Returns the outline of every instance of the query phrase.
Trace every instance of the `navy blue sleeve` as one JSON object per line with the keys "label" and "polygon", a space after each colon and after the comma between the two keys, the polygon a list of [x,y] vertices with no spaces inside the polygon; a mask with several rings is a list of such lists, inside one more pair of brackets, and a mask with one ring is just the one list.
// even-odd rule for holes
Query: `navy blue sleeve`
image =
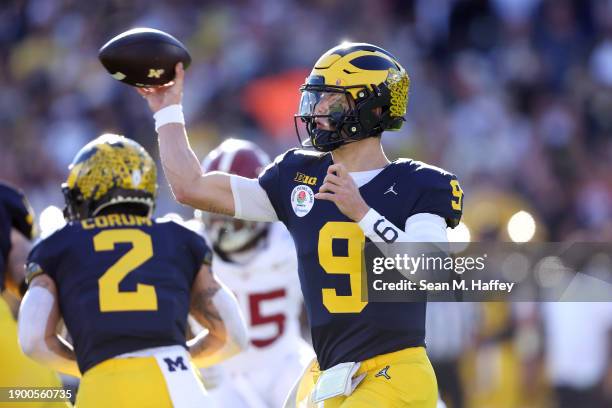
{"label": "navy blue sleeve", "polygon": [[34,218],[34,213],[24,194],[18,190],[5,184],[0,184],[0,200],[6,212],[10,217],[12,227],[18,230],[28,239],[32,239],[35,235]]}
{"label": "navy blue sleeve", "polygon": [[186,228],[178,224],[174,224],[177,225],[179,234],[185,234],[182,239],[186,239],[189,250],[192,257],[192,266],[193,264],[192,275],[188,277],[192,283],[203,264],[210,266],[212,261],[212,251],[203,237],[193,231]]}
{"label": "navy blue sleeve", "polygon": [[212,251],[205,242],[204,238],[199,235],[195,233],[192,233],[192,249],[196,265],[200,266],[203,264],[210,266],[212,261]]}
{"label": "navy blue sleeve", "polygon": [[266,192],[279,220],[285,223],[287,222],[287,217],[285,209],[282,203],[282,189],[281,168],[283,166],[283,162],[291,155],[293,155],[293,151],[291,150],[278,156],[274,161],[264,168],[258,177],[259,183]]}
{"label": "navy blue sleeve", "polygon": [[445,219],[448,226],[452,228],[456,227],[459,223],[462,215],[464,194],[455,175],[433,167],[425,167],[415,171],[416,181],[420,191],[419,197],[416,202],[411,215],[419,213],[429,213],[438,215]]}
{"label": "navy blue sleeve", "polygon": [[61,249],[56,244],[58,241],[54,239],[57,235],[59,231],[56,231],[55,233],[40,241],[33,247],[28,256],[26,263],[26,282],[30,282],[34,277],[44,273],[50,276],[55,281],[55,273]]}

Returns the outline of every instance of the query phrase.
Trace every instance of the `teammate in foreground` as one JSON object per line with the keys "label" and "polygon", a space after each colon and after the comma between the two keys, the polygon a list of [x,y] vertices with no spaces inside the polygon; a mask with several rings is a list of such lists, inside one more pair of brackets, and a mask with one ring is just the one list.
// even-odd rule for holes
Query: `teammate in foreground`
{"label": "teammate in foreground", "polygon": [[[17,299],[21,298],[26,287],[24,265],[30,245],[29,241],[35,236],[34,214],[24,195],[9,185],[0,182],[0,293],[8,290]],[[0,374],[0,387],[15,389],[19,387],[48,387],[61,388],[62,384],[57,374],[48,368],[33,361],[25,356],[19,348],[17,338],[17,324],[8,305],[0,295],[0,359],[1,363]],[[28,407],[65,407],[70,404],[63,402],[19,402],[19,406]],[[13,403],[6,403],[0,402],[0,407],[16,405]]]}
{"label": "teammate in foreground", "polygon": [[[250,344],[246,351],[221,364],[217,375],[222,379],[218,386],[209,390],[210,396],[220,406],[237,407],[281,407],[292,386],[315,354],[310,347],[301,337],[299,318],[302,307],[302,300],[297,273],[297,259],[292,239],[285,227],[277,222],[271,224],[253,221],[244,221],[225,216],[196,211],[196,218],[202,234],[206,235],[214,251],[212,270],[236,295],[249,329]],[[244,140],[228,139],[208,154],[202,163],[203,172],[222,171],[244,177],[255,177],[270,161],[266,153],[253,143]]]}
{"label": "teammate in foreground", "polygon": [[[208,211],[231,215],[240,219],[260,221],[283,221],[293,237],[298,257],[298,269],[319,367],[312,377],[318,381],[313,401],[324,401],[325,407],[357,407],[390,406],[436,407],[437,398],[436,378],[424,348],[426,303],[368,303],[361,300],[361,249],[366,239],[373,242],[447,242],[446,226],[455,227],[461,218],[463,193],[454,175],[421,162],[405,159],[390,162],[383,152],[380,135],[387,130],[398,130],[404,121],[409,83],[408,75],[393,56],[379,47],[361,43],[345,43],[326,52],[318,61],[301,89],[302,96],[295,128],[304,127],[309,138],[302,144],[317,151],[291,150],[280,156],[256,180],[220,172],[203,173],[187,139],[181,107],[184,73],[179,63],[174,82],[163,88],[139,90],[155,114],[162,164],[177,201]],[[334,383],[348,386],[326,387]]]}
{"label": "teammate in foreground", "polygon": [[[67,205],[65,212],[68,224],[36,245],[29,255],[27,269],[29,288],[21,307],[19,319],[19,338],[21,346],[29,356],[62,372],[74,375],[83,374],[76,403],[80,407],[136,406],[141,407],[206,407],[208,398],[191,364],[191,358],[200,365],[214,364],[234,354],[246,346],[246,328],[233,295],[217,281],[210,271],[210,250],[200,236],[174,222],[151,218],[157,192],[155,163],[138,143],[120,136],[106,134],[92,141],[77,153],[63,189]],[[186,346],[185,331],[189,312],[210,332],[204,337],[202,333]],[[56,335],[55,328],[63,317],[75,349]]]}

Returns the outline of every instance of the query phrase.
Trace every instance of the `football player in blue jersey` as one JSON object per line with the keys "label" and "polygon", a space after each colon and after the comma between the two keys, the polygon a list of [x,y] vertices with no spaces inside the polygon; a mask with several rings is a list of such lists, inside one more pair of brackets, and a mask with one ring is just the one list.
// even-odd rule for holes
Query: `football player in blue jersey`
{"label": "football player in blue jersey", "polygon": [[447,242],[446,228],[456,226],[461,218],[463,193],[455,176],[441,169],[408,158],[389,162],[381,146],[381,133],[400,129],[404,121],[410,80],[406,72],[393,55],[380,47],[363,43],[344,43],[322,54],[301,89],[302,96],[296,120],[296,129],[303,128],[308,137],[301,144],[310,150],[293,149],[280,156],[254,180],[218,172],[203,173],[189,145],[181,107],[184,73],[181,64],[177,65],[175,81],[162,88],[138,90],[154,113],[165,174],[178,201],[203,210],[255,221],[282,221],[291,233],[297,250],[299,274],[317,359],[308,391],[318,380],[313,402],[323,402],[325,407],[358,407],[391,406],[436,407],[437,385],[434,373],[425,351],[425,302],[369,303],[361,298],[362,249],[365,242],[383,243],[400,242]]}
{"label": "football player in blue jersey", "polygon": [[[30,246],[29,242],[36,234],[34,214],[23,193],[11,186],[0,182],[0,294],[7,291],[17,298],[21,297],[26,288],[24,263]],[[0,387],[6,388],[31,387],[52,387],[61,389],[62,384],[57,374],[50,369],[33,361],[25,356],[19,347],[17,339],[17,324],[5,299],[0,295],[0,352],[0,360],[2,364],[0,371]],[[20,402],[19,405],[25,407],[65,407],[70,404],[66,402]],[[0,402],[0,407],[14,406],[13,402]]]}
{"label": "football player in blue jersey", "polygon": [[[107,134],[93,140],[77,153],[63,189],[67,204],[65,212],[68,224],[35,245],[28,258],[27,275],[29,287],[20,309],[19,322],[19,342],[29,356],[62,372],[82,377],[75,404],[80,407],[136,406],[141,407],[202,407],[209,402],[191,361],[203,367],[219,362],[247,346],[246,328],[234,296],[212,275],[209,267],[211,251],[199,235],[173,221],[151,218],[157,193],[155,162],[139,144],[122,136]],[[188,312],[209,330],[186,343],[185,337]],[[63,318],[73,345],[56,336],[57,324]]]}

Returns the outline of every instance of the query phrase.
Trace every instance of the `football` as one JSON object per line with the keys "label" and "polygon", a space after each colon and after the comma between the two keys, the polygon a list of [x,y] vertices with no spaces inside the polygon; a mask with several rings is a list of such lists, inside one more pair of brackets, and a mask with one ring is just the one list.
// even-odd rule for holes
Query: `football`
{"label": "football", "polygon": [[114,37],[101,47],[98,54],[100,61],[113,78],[130,85],[138,87],[151,87],[163,85],[173,80],[175,74],[174,67],[178,62],[182,62],[185,69],[190,65],[191,58],[186,48],[181,42],[171,35],[159,30],[148,28],[135,28],[122,33]]}

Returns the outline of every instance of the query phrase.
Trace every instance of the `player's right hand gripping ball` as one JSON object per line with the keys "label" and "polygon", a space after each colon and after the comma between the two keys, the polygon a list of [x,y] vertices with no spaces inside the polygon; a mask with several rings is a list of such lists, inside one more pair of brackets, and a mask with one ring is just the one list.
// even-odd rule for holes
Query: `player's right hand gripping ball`
{"label": "player's right hand gripping ball", "polygon": [[183,62],[183,67],[187,68],[192,60],[185,46],[173,36],[162,31],[148,28],[135,28],[120,34],[113,38],[100,48],[98,56],[102,64],[111,75],[116,79],[130,85],[140,87],[153,87],[163,85],[173,80],[175,75],[174,67],[179,62]]}

